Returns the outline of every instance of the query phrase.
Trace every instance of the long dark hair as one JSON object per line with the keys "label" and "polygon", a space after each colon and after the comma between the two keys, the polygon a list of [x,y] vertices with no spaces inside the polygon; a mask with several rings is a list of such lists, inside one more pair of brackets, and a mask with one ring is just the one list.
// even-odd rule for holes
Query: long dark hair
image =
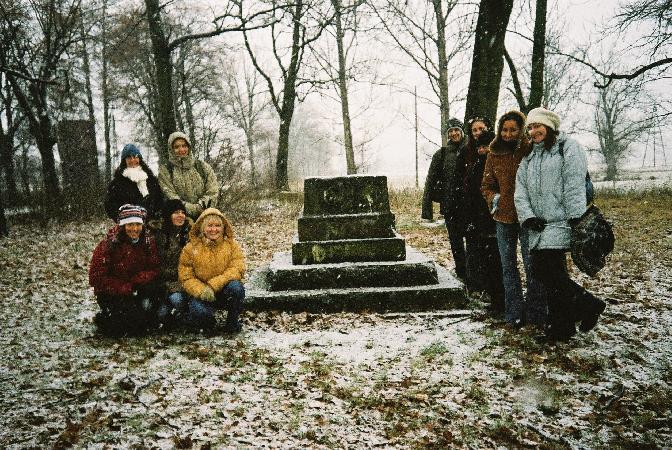
{"label": "long dark hair", "polygon": [[[139,161],[139,165],[148,176],[149,179],[155,179],[156,177],[151,170],[142,157],[140,157]],[[122,159],[117,169],[115,170],[114,177],[119,177],[123,176],[123,172],[127,167],[125,159]]]}

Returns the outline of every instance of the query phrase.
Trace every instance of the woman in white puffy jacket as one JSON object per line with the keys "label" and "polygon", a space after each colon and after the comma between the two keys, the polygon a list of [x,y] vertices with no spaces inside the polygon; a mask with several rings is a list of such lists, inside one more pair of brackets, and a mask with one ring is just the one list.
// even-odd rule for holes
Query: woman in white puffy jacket
{"label": "woman in white puffy jacket", "polygon": [[579,329],[585,332],[594,328],[606,304],[569,278],[566,265],[566,252],[570,249],[571,230],[586,210],[586,185],[587,161],[585,152],[577,141],[558,131],[560,120],[558,115],[541,107],[531,110],[527,117],[527,129],[534,148],[521,162],[517,173],[514,200],[519,221],[529,232],[530,265],[531,276],[542,285],[548,302],[548,321],[546,333],[550,340],[568,340],[576,333],[575,322],[581,322]]}

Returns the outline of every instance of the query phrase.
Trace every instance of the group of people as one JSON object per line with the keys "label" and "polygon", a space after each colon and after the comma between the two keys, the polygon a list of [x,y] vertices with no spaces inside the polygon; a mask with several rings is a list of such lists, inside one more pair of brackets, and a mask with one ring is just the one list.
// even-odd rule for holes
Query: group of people
{"label": "group of people", "polygon": [[216,327],[215,310],[227,309],[224,331],[235,333],[241,331],[240,316],[245,294],[242,279],[246,268],[242,249],[234,238],[233,228],[223,213],[216,208],[219,187],[216,176],[211,166],[193,156],[190,139],[183,132],[173,132],[168,139],[169,158],[166,164],[160,166],[158,179],[144,160],[137,146],[128,143],[122,150],[120,163],[108,187],[104,203],[106,213],[115,223],[94,250],[89,271],[89,283],[93,288],[100,311],[96,317],[96,323],[103,332],[114,335],[137,334],[152,328],[182,326],[200,330],[211,330]]}
{"label": "group of people", "polygon": [[[586,185],[587,163],[586,153],[577,141],[559,130],[561,119],[556,113],[543,108],[535,108],[526,115],[519,111],[508,111],[498,119],[496,131],[487,117],[474,116],[467,123],[465,139],[462,123],[456,119],[449,119],[448,143],[433,155],[425,185],[421,218],[433,220],[432,201],[438,202],[446,225],[457,277],[463,280],[469,292],[487,292],[492,310],[504,314],[505,321],[516,329],[528,324],[542,327],[550,340],[567,340],[576,334],[576,323],[584,333],[594,328],[606,304],[569,278],[566,261],[572,230],[587,209]],[[523,291],[517,256],[519,242],[526,278],[526,296]]]}

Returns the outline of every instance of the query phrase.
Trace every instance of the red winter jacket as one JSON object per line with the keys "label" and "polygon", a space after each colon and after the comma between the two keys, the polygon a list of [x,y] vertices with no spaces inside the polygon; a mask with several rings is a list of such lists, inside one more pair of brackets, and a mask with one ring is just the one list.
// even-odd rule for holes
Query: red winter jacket
{"label": "red winter jacket", "polygon": [[116,225],[97,246],[94,251],[89,268],[89,283],[94,289],[95,295],[128,296],[139,287],[157,280],[160,272],[160,261],[154,240],[150,235],[146,234],[141,237],[138,243],[132,244],[121,230]]}

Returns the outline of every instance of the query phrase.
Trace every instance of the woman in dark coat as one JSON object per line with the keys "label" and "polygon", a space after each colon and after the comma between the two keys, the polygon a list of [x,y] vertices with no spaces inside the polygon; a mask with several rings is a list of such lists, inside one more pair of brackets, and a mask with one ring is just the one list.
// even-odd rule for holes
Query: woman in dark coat
{"label": "woman in dark coat", "polygon": [[156,177],[144,161],[139,149],[134,144],[126,144],[121,153],[121,162],[115,172],[112,180],[108,186],[105,201],[105,209],[108,217],[117,222],[117,214],[121,206],[126,204],[139,205],[146,209],[149,219],[154,219],[160,217],[163,195]]}
{"label": "woman in dark coat", "polygon": [[161,276],[166,292],[166,297],[158,312],[158,321],[166,326],[179,323],[187,311],[188,297],[184,292],[178,278],[178,268],[179,260],[182,249],[188,241],[191,228],[193,221],[187,217],[185,204],[179,199],[166,200],[163,209],[163,221],[160,228],[156,233],[157,246],[161,261]]}
{"label": "woman in dark coat", "polygon": [[501,264],[497,243],[495,222],[491,216],[489,210],[481,192],[481,185],[489,144],[494,138],[490,121],[486,118],[479,116],[474,116],[467,122],[468,140],[458,156],[456,175],[457,179],[455,185],[461,189],[459,195],[462,201],[462,209],[465,219],[465,226],[467,265],[467,289],[471,291],[485,291],[490,297],[492,309],[497,312],[504,312],[504,291],[502,279]]}

